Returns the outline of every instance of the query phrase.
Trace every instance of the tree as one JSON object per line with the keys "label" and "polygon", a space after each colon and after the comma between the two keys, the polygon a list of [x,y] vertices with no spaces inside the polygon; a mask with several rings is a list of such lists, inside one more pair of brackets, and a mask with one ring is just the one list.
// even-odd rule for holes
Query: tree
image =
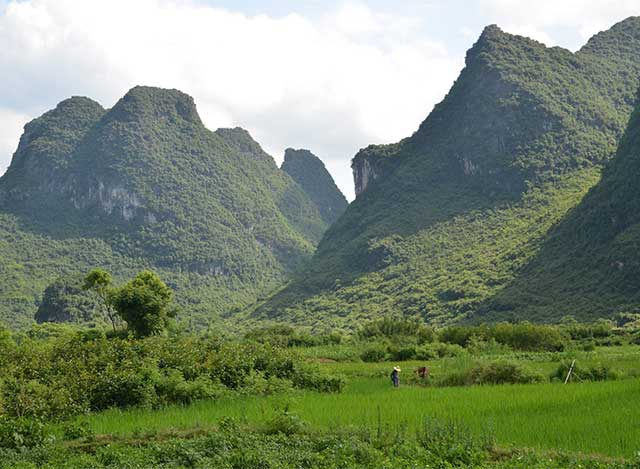
{"label": "tree", "polygon": [[119,316],[126,321],[129,327],[137,337],[144,337],[163,333],[166,329],[170,315],[169,308],[173,298],[173,292],[154,272],[146,270],[138,273],[136,277],[120,288],[115,291],[112,298],[114,306]]}
{"label": "tree", "polygon": [[102,269],[93,269],[85,278],[83,289],[95,292],[101,302],[102,310],[107,319],[111,322],[114,331],[116,331],[118,320],[118,315],[113,303],[113,299],[117,290],[112,284],[112,277],[110,273]]}

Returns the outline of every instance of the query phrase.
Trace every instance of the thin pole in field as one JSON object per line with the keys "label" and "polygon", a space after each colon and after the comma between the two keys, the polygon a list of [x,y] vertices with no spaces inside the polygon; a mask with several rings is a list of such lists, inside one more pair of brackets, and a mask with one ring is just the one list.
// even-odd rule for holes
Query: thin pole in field
{"label": "thin pole in field", "polygon": [[567,384],[573,371],[576,360],[574,359],[573,359],[565,380],[563,384]]}

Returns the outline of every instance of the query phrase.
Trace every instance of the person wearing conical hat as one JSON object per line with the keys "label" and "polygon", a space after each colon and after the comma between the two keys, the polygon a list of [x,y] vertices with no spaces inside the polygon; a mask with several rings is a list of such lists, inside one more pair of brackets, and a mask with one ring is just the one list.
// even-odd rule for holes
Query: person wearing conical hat
{"label": "person wearing conical hat", "polygon": [[391,380],[395,388],[399,387],[399,373],[401,370],[399,367],[395,366],[391,374]]}

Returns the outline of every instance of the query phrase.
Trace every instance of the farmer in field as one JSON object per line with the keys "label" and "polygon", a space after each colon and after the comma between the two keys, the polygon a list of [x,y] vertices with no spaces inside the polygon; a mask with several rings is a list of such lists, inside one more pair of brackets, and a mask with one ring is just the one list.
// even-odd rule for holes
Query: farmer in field
{"label": "farmer in field", "polygon": [[392,372],[391,375],[391,380],[393,384],[394,387],[399,387],[399,372],[401,371],[399,367],[394,367]]}

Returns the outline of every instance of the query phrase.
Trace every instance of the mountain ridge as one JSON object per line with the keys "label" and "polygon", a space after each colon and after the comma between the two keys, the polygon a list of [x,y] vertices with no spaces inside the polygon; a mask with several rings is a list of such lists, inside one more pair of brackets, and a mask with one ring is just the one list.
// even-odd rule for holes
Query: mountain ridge
{"label": "mountain ridge", "polygon": [[536,253],[548,231],[565,216],[597,181],[600,168],[613,154],[626,125],[640,81],[640,20],[634,16],[614,26],[608,34],[602,33],[585,50],[574,53],[503,32],[496,26],[487,27],[466,56],[466,66],[443,101],[436,106],[414,134],[394,144],[366,147],[353,158],[356,186],[362,177],[365,160],[376,173],[338,221],[325,234],[309,267],[269,300],[248,313],[251,319],[293,320],[315,327],[346,327],[360,320],[390,314],[417,316],[429,322],[442,323],[461,319],[480,309],[481,303],[511,281]]}
{"label": "mountain ridge", "polygon": [[325,222],[329,225],[336,221],[346,208],[348,204],[347,200],[339,189],[322,161],[307,149],[286,148],[284,158],[281,169],[291,176],[305,191],[317,205]]}
{"label": "mountain ridge", "polygon": [[[113,271],[117,278],[129,277],[134,269],[151,268],[158,270],[177,291],[178,303],[201,326],[221,313],[251,302],[261,293],[274,288],[309,258],[327,225],[314,202],[291,177],[279,169],[274,161],[247,132],[239,128],[210,131],[204,127],[192,98],[180,91],[138,86],[126,93],[110,110],[87,98],[70,98],[25,126],[25,132],[8,170],[0,179],[0,215],[4,222],[0,232],[0,252],[8,260],[0,275],[17,279],[0,288],[0,316],[22,324],[29,321],[46,286],[60,276],[70,276],[100,265]],[[51,259],[59,259],[59,267],[51,266]]]}

